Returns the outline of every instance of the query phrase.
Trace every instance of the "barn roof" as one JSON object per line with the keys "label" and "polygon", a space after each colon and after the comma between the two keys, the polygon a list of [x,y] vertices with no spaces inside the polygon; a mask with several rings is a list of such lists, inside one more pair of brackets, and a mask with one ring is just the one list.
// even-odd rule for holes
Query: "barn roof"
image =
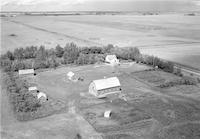
{"label": "barn roof", "polygon": [[101,90],[115,87],[121,86],[118,78],[116,77],[110,77],[112,78],[107,78],[98,80],[94,80],[93,82],[95,85],[97,90]]}
{"label": "barn roof", "polygon": [[19,75],[34,74],[34,69],[26,69],[25,70],[21,70],[17,71],[19,72]]}

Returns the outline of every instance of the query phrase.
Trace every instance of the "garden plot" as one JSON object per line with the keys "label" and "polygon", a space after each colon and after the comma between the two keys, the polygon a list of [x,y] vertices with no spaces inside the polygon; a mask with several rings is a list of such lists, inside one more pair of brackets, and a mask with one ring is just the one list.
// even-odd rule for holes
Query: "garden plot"
{"label": "garden plot", "polygon": [[181,79],[181,78],[170,73],[165,72],[158,70],[151,70],[149,71],[144,71],[133,73],[132,72],[132,76],[136,77],[142,80],[143,81],[148,83],[154,86],[158,86],[162,84],[167,82],[176,80]]}
{"label": "garden plot", "polygon": [[[132,129],[132,130],[136,130],[146,128],[150,128],[152,123],[152,120],[150,115],[139,109],[135,108],[124,101],[122,100],[117,99],[111,102],[107,102],[100,104],[96,104],[91,106],[87,108],[80,108],[80,110],[85,119],[96,129],[96,131],[109,134],[110,133],[124,131],[128,130],[128,131]],[[104,112],[107,110],[111,110],[111,117],[109,118],[105,118],[104,116]]]}
{"label": "garden plot", "polygon": [[200,100],[200,85],[198,84],[196,85],[186,85],[188,86],[184,85],[181,85],[168,88],[163,91],[164,93],[169,94],[174,94],[179,95],[184,97],[188,97],[196,100]]}

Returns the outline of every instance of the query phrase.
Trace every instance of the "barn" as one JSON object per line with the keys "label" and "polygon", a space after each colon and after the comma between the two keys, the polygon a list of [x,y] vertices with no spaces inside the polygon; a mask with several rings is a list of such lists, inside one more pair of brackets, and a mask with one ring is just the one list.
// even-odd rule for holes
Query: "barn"
{"label": "barn", "polygon": [[119,79],[116,77],[113,77],[109,78],[102,79],[96,80],[94,80],[90,83],[89,88],[89,93],[99,98],[101,98],[105,97],[109,94],[120,93],[121,91],[121,85]]}

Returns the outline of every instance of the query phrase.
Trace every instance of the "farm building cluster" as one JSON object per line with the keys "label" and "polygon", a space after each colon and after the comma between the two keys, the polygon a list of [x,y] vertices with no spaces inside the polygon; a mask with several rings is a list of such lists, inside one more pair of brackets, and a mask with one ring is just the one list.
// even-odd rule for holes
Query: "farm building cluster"
{"label": "farm building cluster", "polygon": [[[29,86],[28,91],[37,99],[42,103],[46,102],[48,99],[47,95],[43,92],[39,91],[40,90],[36,87],[38,86],[33,85],[35,86]],[[24,70],[19,70],[18,73],[21,78],[32,79],[33,79],[33,82],[36,82],[34,81],[36,74],[34,69],[26,69]]]}
{"label": "farm building cluster", "polygon": [[[114,94],[120,98],[124,99],[126,97],[120,97],[123,96],[120,81],[118,78],[119,77],[106,77],[105,75],[103,79],[96,79],[91,81],[88,85],[88,94],[89,94],[97,98],[105,98],[109,95],[111,95],[112,96]],[[28,91],[37,99],[42,103],[46,102],[48,99],[48,97],[43,91],[39,90],[36,84],[33,83],[36,81],[32,81],[34,82],[30,85],[29,86]],[[35,80],[36,76],[35,70],[33,69],[27,69],[23,70],[19,70],[19,72],[18,72],[20,77],[27,79],[31,82],[30,80]],[[66,77],[67,75],[67,82],[70,82],[75,83],[79,81],[83,82],[85,77],[79,75],[75,73],[77,71],[68,71]],[[109,64],[112,67],[119,65],[119,61],[116,56],[117,55],[107,55],[105,59],[105,63]],[[109,110],[109,111],[105,113],[105,117],[107,117],[108,118],[111,113],[111,110]]]}

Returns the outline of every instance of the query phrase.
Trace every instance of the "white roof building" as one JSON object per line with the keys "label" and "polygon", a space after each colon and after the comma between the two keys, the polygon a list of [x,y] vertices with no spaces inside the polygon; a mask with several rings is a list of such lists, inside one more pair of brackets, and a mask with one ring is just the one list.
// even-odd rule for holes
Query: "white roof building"
{"label": "white roof building", "polygon": [[40,99],[42,98],[47,99],[47,95],[45,93],[41,92],[40,91],[37,95],[37,98]]}
{"label": "white roof building", "polygon": [[98,80],[95,80],[90,83],[89,88],[89,93],[99,98],[106,97],[106,95],[110,94],[117,93],[121,92],[121,85],[118,78],[116,77],[112,77],[110,78],[106,78]]}
{"label": "white roof building", "polygon": [[119,64],[119,60],[117,59],[116,55],[107,55],[105,59],[106,62],[112,64],[112,65],[117,64]]}
{"label": "white roof building", "polygon": [[36,91],[37,89],[37,87],[29,87],[28,90],[31,91]]}
{"label": "white roof building", "polygon": [[19,75],[23,75],[34,74],[35,73],[34,69],[27,69],[23,70],[20,70],[18,71]]}
{"label": "white roof building", "polygon": [[69,71],[67,75],[69,79],[73,79],[71,78],[75,75],[71,70],[70,73]]}
{"label": "white roof building", "polygon": [[111,110],[108,110],[104,112],[104,117],[106,118],[110,118],[111,114]]}

